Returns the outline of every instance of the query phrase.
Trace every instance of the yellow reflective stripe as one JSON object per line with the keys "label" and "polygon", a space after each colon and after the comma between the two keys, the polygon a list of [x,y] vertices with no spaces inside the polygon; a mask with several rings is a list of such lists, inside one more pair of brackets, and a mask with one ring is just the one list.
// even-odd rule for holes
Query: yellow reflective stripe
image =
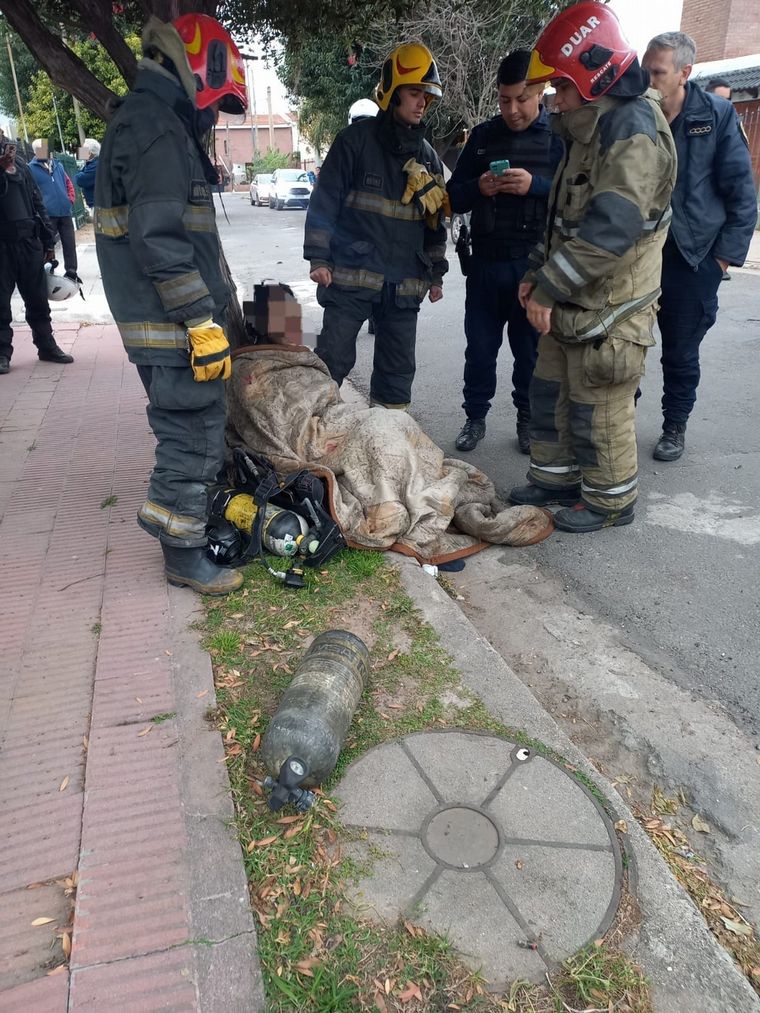
{"label": "yellow reflective stripe", "polygon": [[361,191],[351,190],[347,196],[345,206],[395,219],[414,221],[422,220],[425,216],[425,212],[420,212],[414,204],[405,205],[398,201],[393,201],[381,196]]}
{"label": "yellow reflective stripe", "polygon": [[154,283],[163,304],[167,310],[173,310],[190,304],[209,295],[209,291],[197,269],[164,281]]}
{"label": "yellow reflective stripe", "polygon": [[167,534],[177,537],[187,537],[205,533],[205,520],[187,515],[178,515],[150,500],[146,500],[140,508],[139,517],[147,522],[160,526]]}
{"label": "yellow reflective stripe", "polygon": [[332,272],[332,279],[334,283],[348,287],[357,287],[370,289],[374,291],[378,291],[382,289],[384,279],[384,275],[363,269],[352,269],[340,266],[336,266]]}
{"label": "yellow reflective stripe", "polygon": [[413,296],[423,300],[428,290],[429,283],[421,279],[411,278],[406,278],[397,285],[397,294],[400,296]]}
{"label": "yellow reflective stripe", "polygon": [[331,238],[331,234],[328,230],[306,227],[304,238],[305,245],[326,249],[330,249]]}
{"label": "yellow reflective stripe", "polygon": [[175,323],[151,322],[116,322],[124,344],[128,348],[142,348],[161,349],[178,348],[189,349],[185,328]]}
{"label": "yellow reflective stripe", "polygon": [[96,207],[94,213],[94,232],[111,237],[121,237],[128,234],[128,219],[129,209],[127,205],[107,208]]}
{"label": "yellow reflective stripe", "polygon": [[186,205],[182,218],[183,224],[188,231],[207,232],[216,232],[215,214],[213,208],[205,206]]}

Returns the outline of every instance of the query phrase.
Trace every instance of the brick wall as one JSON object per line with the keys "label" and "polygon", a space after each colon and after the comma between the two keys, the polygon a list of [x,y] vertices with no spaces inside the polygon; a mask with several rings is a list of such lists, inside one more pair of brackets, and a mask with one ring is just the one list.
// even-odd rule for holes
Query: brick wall
{"label": "brick wall", "polygon": [[760,51],[760,5],[756,0],[684,0],[681,22],[681,30],[693,37],[697,45],[697,61],[703,62],[753,54]]}

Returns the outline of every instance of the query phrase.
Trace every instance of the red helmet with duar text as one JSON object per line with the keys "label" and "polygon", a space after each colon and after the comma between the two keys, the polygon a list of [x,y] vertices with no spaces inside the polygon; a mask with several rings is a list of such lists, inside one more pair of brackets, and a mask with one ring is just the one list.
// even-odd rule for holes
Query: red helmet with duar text
{"label": "red helmet with duar text", "polygon": [[220,111],[235,114],[245,113],[248,103],[244,66],[238,49],[227,30],[214,18],[203,14],[191,13],[181,16],[172,22],[184,45],[190,67],[197,81],[196,104],[198,109],[203,109],[218,101]]}
{"label": "red helmet with duar text", "polygon": [[574,83],[582,97],[588,101],[598,99],[615,84],[636,59],[636,52],[623,35],[618,19],[611,9],[597,0],[582,0],[557,15],[541,33],[534,46],[527,74],[527,84],[532,85],[558,78],[566,78]]}

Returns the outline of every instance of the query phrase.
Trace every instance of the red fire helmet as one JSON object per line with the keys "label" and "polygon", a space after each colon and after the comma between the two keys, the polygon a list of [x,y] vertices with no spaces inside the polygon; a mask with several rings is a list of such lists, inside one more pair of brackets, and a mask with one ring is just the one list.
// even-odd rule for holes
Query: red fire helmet
{"label": "red fire helmet", "polygon": [[591,101],[600,97],[609,90],[635,60],[636,53],[624,36],[617,18],[611,9],[596,0],[582,0],[557,15],[541,33],[534,46],[527,74],[528,85],[549,81],[555,78],[566,78],[573,82],[584,99]]}
{"label": "red fire helmet", "polygon": [[218,100],[220,111],[237,114],[246,112],[248,103],[243,62],[238,49],[227,30],[215,19],[204,14],[190,13],[173,20],[173,24],[184,44],[191,70],[195,76],[197,85],[196,106],[202,110]]}

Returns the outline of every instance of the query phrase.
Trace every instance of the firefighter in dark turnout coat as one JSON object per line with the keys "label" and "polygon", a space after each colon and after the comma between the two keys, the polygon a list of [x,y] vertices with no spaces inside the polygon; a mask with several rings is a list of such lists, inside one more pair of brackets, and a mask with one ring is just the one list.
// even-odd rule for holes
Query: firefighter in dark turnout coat
{"label": "firefighter in dark turnout coat", "polygon": [[357,333],[371,315],[375,326],[375,350],[370,392],[372,403],[402,410],[409,406],[415,369],[416,324],[420,304],[427,293],[433,303],[442,297],[442,278],[448,268],[443,208],[446,197],[440,160],[424,138],[421,120],[427,105],[442,92],[436,64],[425,46],[410,43],[393,51],[385,62],[376,94],[380,115],[350,125],[337,136],[323,164],[306,218],[304,256],[311,264],[310,278],[318,284],[317,297],[325,312],[316,350],[339,385],[355,364]]}
{"label": "firefighter in dark turnout coat", "polygon": [[[487,413],[496,390],[496,366],[505,326],[514,361],[512,376],[512,397],[517,413],[517,436],[521,452],[529,453],[529,386],[536,360],[538,335],[530,325],[518,298],[518,286],[527,268],[527,256],[544,233],[551,180],[563,153],[562,141],[551,132],[548,115],[540,104],[541,89],[527,89],[525,82],[531,51],[517,49],[502,61],[496,74],[500,114],[474,127],[447,185],[453,212],[472,212],[470,223],[472,250],[466,269],[464,404],[467,419],[455,443],[458,451],[470,451],[485,434]],[[490,165],[505,159],[510,165],[495,176]]]}
{"label": "firefighter in dark turnout coat", "polygon": [[138,524],[161,541],[168,581],[210,594],[224,594],[241,586],[241,573],[215,565],[206,555],[207,493],[224,464],[225,382],[231,371],[230,349],[222,327],[230,292],[222,273],[211,186],[218,179],[201,141],[215,122],[219,109],[240,113],[247,105],[241,58],[228,33],[213,18],[189,13],[169,26],[152,17],[143,35],[144,59],[140,61],[134,87],[112,118],[101,148],[95,191],[96,247],[106,295],[130,361],[135,364],[149,399],[148,418],[157,440],[156,461],[146,500],[138,512]]}

